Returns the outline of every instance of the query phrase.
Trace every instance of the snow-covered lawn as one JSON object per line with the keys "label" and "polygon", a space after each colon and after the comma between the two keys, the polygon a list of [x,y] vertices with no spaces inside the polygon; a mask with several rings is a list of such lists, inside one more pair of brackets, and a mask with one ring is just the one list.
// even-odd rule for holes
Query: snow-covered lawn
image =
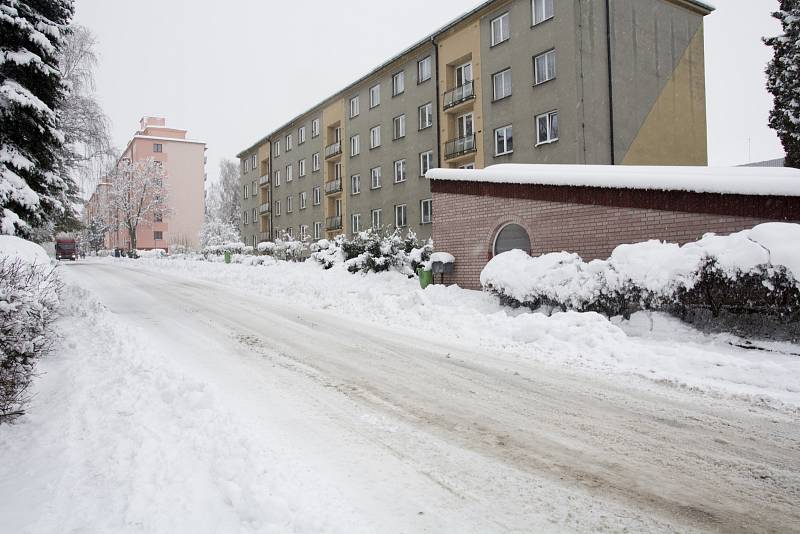
{"label": "snow-covered lawn", "polygon": [[729,334],[704,334],[667,315],[655,313],[636,313],[630,321],[608,320],[599,314],[567,312],[550,316],[502,307],[494,297],[486,293],[439,285],[420,290],[417,281],[393,272],[365,275],[351,274],[340,268],[323,270],[313,262],[298,263],[272,262],[259,266],[168,259],[107,260],[103,261],[124,261],[133,266],[222,284],[317,309],[337,311],[347,321],[373,322],[391,326],[401,332],[426,332],[468,347],[503,352],[511,358],[533,359],[543,363],[582,369],[587,372],[622,377],[634,376],[678,387],[687,387],[719,396],[736,397],[793,411],[800,405],[800,346],[787,343],[755,342],[763,350],[750,350],[739,347],[745,341]]}

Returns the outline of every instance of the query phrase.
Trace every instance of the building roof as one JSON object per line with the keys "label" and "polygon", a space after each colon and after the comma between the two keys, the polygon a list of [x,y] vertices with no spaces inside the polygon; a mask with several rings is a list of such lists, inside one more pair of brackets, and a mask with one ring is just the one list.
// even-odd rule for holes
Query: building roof
{"label": "building roof", "polygon": [[559,186],[593,187],[627,189],[653,190],[752,195],[800,196],[800,170],[788,168],[720,167],[636,166],[584,165],[547,165],[501,164],[477,170],[467,169],[431,169],[426,175],[428,179],[475,182]]}
{"label": "building roof", "polygon": [[[474,8],[460,15],[417,42],[403,50],[342,89],[329,96],[288,121],[237,154],[237,158],[241,158],[246,154],[268,141],[271,137],[314,110],[322,107],[339,96],[373,76],[404,56],[412,52],[421,46],[432,42],[441,35],[468,18],[497,2],[503,0],[485,0]],[[699,0],[666,0],[664,1],[686,6],[706,15],[716,9],[711,5]]]}

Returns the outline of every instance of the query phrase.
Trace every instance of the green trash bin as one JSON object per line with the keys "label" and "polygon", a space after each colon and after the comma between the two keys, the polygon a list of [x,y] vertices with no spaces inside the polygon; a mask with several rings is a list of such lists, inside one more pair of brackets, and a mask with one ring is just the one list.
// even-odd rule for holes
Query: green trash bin
{"label": "green trash bin", "polygon": [[424,267],[418,267],[417,272],[421,288],[424,289],[429,285],[433,283],[433,275],[432,271],[425,270]]}
{"label": "green trash bin", "polygon": [[231,255],[230,251],[225,251],[224,254],[224,261],[226,264],[230,264],[231,262]]}

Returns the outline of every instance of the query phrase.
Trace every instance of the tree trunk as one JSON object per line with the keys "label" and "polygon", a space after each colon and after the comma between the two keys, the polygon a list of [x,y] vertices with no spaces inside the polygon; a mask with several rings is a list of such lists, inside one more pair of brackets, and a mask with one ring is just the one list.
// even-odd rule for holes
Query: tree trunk
{"label": "tree trunk", "polygon": [[129,236],[130,240],[131,250],[136,250],[137,248],[136,233],[136,228],[134,225],[133,227],[129,226],[128,228]]}

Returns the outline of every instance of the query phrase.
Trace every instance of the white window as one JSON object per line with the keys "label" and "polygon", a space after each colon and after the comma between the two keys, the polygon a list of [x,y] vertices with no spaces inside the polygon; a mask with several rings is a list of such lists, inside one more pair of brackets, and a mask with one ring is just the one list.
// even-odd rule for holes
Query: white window
{"label": "white window", "polygon": [[432,126],[433,118],[433,112],[432,103],[428,103],[419,107],[419,129],[421,130]]}
{"label": "white window", "polygon": [[376,189],[381,187],[381,167],[376,167],[371,169],[370,173],[371,177],[371,189]]}
{"label": "white window", "polygon": [[287,183],[292,181],[293,179],[293,165],[289,163],[286,167],[286,181]]}
{"label": "white window", "polygon": [[356,156],[360,154],[360,135],[356,134],[350,138],[350,156]]}
{"label": "white window", "polygon": [[405,137],[406,131],[406,124],[405,115],[401,115],[394,118],[393,121],[393,139],[397,140]]}
{"label": "white window", "polygon": [[254,171],[256,169],[257,165],[257,156],[255,153],[251,158],[251,167]]}
{"label": "white window", "polygon": [[459,66],[455,69],[456,86],[459,87],[465,85],[473,80],[472,65],[471,63],[467,63]]}
{"label": "white window", "polygon": [[353,118],[359,115],[360,111],[360,102],[359,95],[351,98],[349,102],[350,106],[350,118]]}
{"label": "white window", "polygon": [[369,89],[370,104],[370,108],[374,108],[380,104],[380,84],[374,86]]}
{"label": "white window", "polygon": [[320,119],[316,119],[312,120],[311,127],[311,132],[312,138],[314,138],[318,136],[320,132]]}
{"label": "white window", "polygon": [[249,187],[250,186],[246,185],[244,187],[244,198],[247,198],[249,195]]}
{"label": "white window", "polygon": [[342,128],[337,126],[334,130],[334,142],[339,143],[341,143],[342,139]]}
{"label": "white window", "polygon": [[303,126],[298,129],[298,145],[305,143],[306,139],[306,130],[305,126]]}
{"label": "white window", "polygon": [[156,153],[162,153],[163,151],[163,145],[160,143],[154,143],[153,146],[153,152]]}
{"label": "white window", "polygon": [[429,56],[418,61],[418,83],[422,83],[432,78],[432,66],[431,57]]}
{"label": "white window", "polygon": [[395,205],[395,227],[400,228],[407,226],[407,207],[405,204]]}
{"label": "white window", "polygon": [[474,116],[472,113],[468,113],[457,117],[457,129],[459,137],[468,137],[474,135]]}
{"label": "white window", "polygon": [[421,224],[428,224],[432,222],[432,199],[425,199],[420,202],[421,218]]}
{"label": "white window", "polygon": [[304,191],[299,194],[299,209],[306,209],[307,205],[307,193],[308,192]]}
{"label": "white window", "polygon": [[351,176],[351,195],[355,195],[360,193],[360,176],[361,175],[358,174]]}
{"label": "white window", "polygon": [[334,166],[334,176],[336,180],[341,180],[342,178],[342,170],[343,168],[342,163],[336,163]]}
{"label": "white window", "polygon": [[281,174],[280,170],[276,170],[274,173],[274,186],[276,187],[280,187],[281,183]]}
{"label": "white window", "polygon": [[372,209],[371,212],[371,221],[373,230],[380,230],[382,222],[381,221],[382,209]]}
{"label": "white window", "polygon": [[318,186],[313,188],[312,193],[313,191],[313,205],[318,206],[316,205],[320,205],[321,201],[321,188],[322,187]]}
{"label": "white window", "polygon": [[305,159],[301,159],[298,163],[298,171],[299,177],[303,177],[306,176],[306,161]]}
{"label": "white window", "polygon": [[290,194],[286,199],[286,212],[290,214],[293,210],[293,198]]}
{"label": "white window", "polygon": [[274,209],[275,215],[281,215],[281,204],[280,200],[276,200],[278,201],[275,201],[275,207]]}
{"label": "white window", "polygon": [[300,225],[299,228],[299,236],[300,240],[306,240],[308,236],[308,225]]}
{"label": "white window", "polygon": [[511,70],[510,68],[493,75],[493,98],[495,101],[500,100],[509,96],[512,94],[512,79]]}
{"label": "white window", "polygon": [[353,214],[352,215],[352,233],[356,233],[361,231],[361,215],[357,213]]}
{"label": "white window", "polygon": [[537,145],[539,145],[553,142],[558,140],[558,111],[553,111],[548,113],[540,115],[536,117],[537,141]]}
{"label": "white window", "polygon": [[553,17],[554,15],[553,0],[532,0],[533,19],[534,25],[540,23]]}
{"label": "white window", "polygon": [[420,176],[423,177],[427,172],[427,171],[431,169],[433,162],[433,151],[428,151],[420,154]]}
{"label": "white window", "polygon": [[379,125],[374,127],[370,131],[370,149],[378,148],[381,144],[381,126]]}
{"label": "white window", "polygon": [[315,152],[312,156],[312,172],[315,172],[320,170],[320,154]]}
{"label": "white window", "polygon": [[248,221],[248,212],[249,211],[245,210],[243,212],[243,224],[245,225],[249,224]]}
{"label": "white window", "polygon": [[292,134],[287,134],[285,140],[286,146],[286,150],[287,152],[292,150],[293,146],[293,138]]}
{"label": "white window", "polygon": [[242,163],[243,169],[243,173],[245,173],[249,172],[249,158],[245,158]]}
{"label": "white window", "polygon": [[534,74],[535,84],[540,84],[551,80],[556,77],[556,59],[555,50],[551,50],[534,58]]}
{"label": "white window", "polygon": [[405,88],[405,75],[404,70],[393,75],[392,80],[392,93],[394,97],[404,92]]}
{"label": "white window", "polygon": [[402,159],[394,162],[394,179],[395,183],[402,182],[406,180],[406,160]]}
{"label": "white window", "polygon": [[513,153],[513,130],[511,124],[494,130],[495,156]]}
{"label": "white window", "polygon": [[321,239],[321,233],[322,223],[320,222],[314,222],[314,239],[317,240]]}
{"label": "white window", "polygon": [[[293,229],[292,227],[288,227],[285,232],[287,237],[290,239],[293,239]],[[288,209],[287,212],[289,211]]]}
{"label": "white window", "polygon": [[256,224],[257,220],[257,210],[258,209],[254,208],[252,210],[252,216],[251,220],[252,224]]}
{"label": "white window", "polygon": [[491,23],[491,46],[494,46],[503,42],[510,38],[510,17],[508,12],[507,12],[492,20]]}
{"label": "white window", "polygon": [[258,195],[258,191],[255,179],[254,181],[251,182],[251,195],[254,197]]}
{"label": "white window", "polygon": [[279,157],[280,155],[280,144],[281,143],[277,142],[273,144],[273,157]]}

